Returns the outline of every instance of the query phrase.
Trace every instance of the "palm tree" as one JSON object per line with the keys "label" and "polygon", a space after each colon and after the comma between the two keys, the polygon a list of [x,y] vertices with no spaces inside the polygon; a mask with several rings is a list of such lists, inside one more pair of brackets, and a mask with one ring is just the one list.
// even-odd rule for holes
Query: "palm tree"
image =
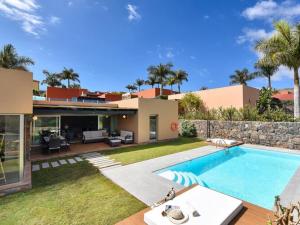
{"label": "palm tree", "polygon": [[76,89],[81,88],[80,84],[74,83],[72,84],[70,84],[70,88],[78,88]]}
{"label": "palm tree", "polygon": [[28,70],[26,66],[30,65],[34,65],[34,61],[28,57],[20,56],[17,54],[16,50],[13,45],[9,44],[5,45],[4,45],[3,49],[0,52],[0,67],[8,69],[16,69],[25,71],[29,71]]}
{"label": "palm tree", "polygon": [[45,70],[43,70],[43,74],[47,77],[42,81],[42,84],[46,84],[51,87],[54,87],[61,86],[61,83],[59,79],[59,75],[55,73],[50,73],[49,71]]}
{"label": "palm tree", "polygon": [[172,74],[172,70],[171,69],[173,66],[173,64],[169,63],[165,64],[160,64],[156,66],[151,66],[147,68],[149,75],[149,76],[153,76],[156,77],[156,82],[160,84],[160,95],[164,94],[163,93],[163,87],[167,79],[168,75]]}
{"label": "palm tree", "polygon": [[271,59],[277,64],[285,66],[294,71],[294,117],[299,119],[300,113],[300,102],[299,98],[300,96],[299,79],[300,57],[300,24],[293,26],[287,22],[282,20],[274,24],[275,32],[270,38],[261,40],[256,44],[256,50],[263,54],[264,57],[259,61],[263,62],[267,61]]}
{"label": "palm tree", "polygon": [[236,84],[247,85],[247,82],[254,79],[257,76],[256,73],[251,73],[247,70],[249,69],[244,68],[243,70],[236,70],[234,74],[230,76],[230,84]]}
{"label": "palm tree", "polygon": [[71,67],[70,69],[64,68],[62,72],[60,74],[60,76],[59,74],[61,80],[67,80],[68,82],[68,86],[67,86],[69,89],[70,85],[70,81],[72,81],[80,83],[79,76],[79,74],[75,73],[73,69]]}
{"label": "palm tree", "polygon": [[153,89],[154,86],[157,82],[157,80],[155,76],[151,75],[149,75],[148,78],[149,79],[145,81],[145,84],[150,85]]}
{"label": "palm tree", "polygon": [[270,62],[265,62],[259,61],[255,64],[255,68],[259,71],[255,72],[258,75],[256,76],[265,77],[266,77],[268,81],[268,88],[271,89],[272,89],[271,81],[271,77],[278,71],[279,67],[279,66],[275,64]]}
{"label": "palm tree", "polygon": [[169,76],[167,79],[166,84],[169,85],[170,85],[172,92],[173,90],[173,85],[177,84],[176,83],[176,80],[174,76],[172,75],[173,76]]}
{"label": "palm tree", "polygon": [[138,87],[138,91],[140,91],[140,87],[145,84],[145,81],[142,79],[138,79],[135,81],[135,85]]}
{"label": "palm tree", "polygon": [[181,90],[180,92],[180,86],[181,86],[183,81],[188,81],[188,73],[186,71],[182,70],[176,70],[178,71],[174,71],[174,76],[176,84],[177,82],[178,87],[178,91],[180,94]]}
{"label": "palm tree", "polygon": [[129,84],[126,86],[126,90],[127,88],[129,92],[132,93],[132,91],[137,90],[137,87],[134,85]]}

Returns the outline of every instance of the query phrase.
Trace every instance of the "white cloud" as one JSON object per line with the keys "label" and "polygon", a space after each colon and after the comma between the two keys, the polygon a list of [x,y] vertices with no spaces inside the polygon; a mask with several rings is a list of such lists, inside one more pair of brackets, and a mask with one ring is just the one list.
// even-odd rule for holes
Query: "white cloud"
{"label": "white cloud", "polygon": [[261,19],[267,21],[272,22],[275,20],[281,19],[285,19],[290,21],[294,21],[296,19],[300,17],[300,3],[293,0],[287,0],[280,2],[276,3],[278,2],[271,0],[265,0],[257,2],[254,6],[253,6],[246,9],[242,12],[242,15],[249,20]]}
{"label": "white cloud", "polygon": [[68,3],[67,3],[70,8],[73,4],[73,2],[72,1],[68,1]]}
{"label": "white cloud", "polygon": [[51,16],[49,22],[50,24],[55,25],[60,23],[61,21],[61,19],[60,18],[55,16]]}
{"label": "white cloud", "polygon": [[130,4],[128,4],[126,8],[127,9],[129,14],[128,17],[129,21],[138,20],[142,19],[141,18],[141,15],[137,12],[137,8],[138,10],[137,6]]}
{"label": "white cloud", "polygon": [[293,71],[289,70],[287,67],[281,66],[280,66],[278,71],[272,76],[272,80],[277,81],[279,81],[287,79],[293,79]]}
{"label": "white cloud", "polygon": [[171,48],[167,48],[166,51],[166,58],[172,58],[176,55],[173,53],[173,49]]}
{"label": "white cloud", "polygon": [[273,31],[269,32],[268,32],[264,29],[253,29],[245,28],[242,35],[238,36],[237,40],[236,40],[238,44],[242,44],[246,42],[253,43],[258,40],[271,37],[272,33],[273,34],[275,33]]}
{"label": "white cloud", "polygon": [[208,15],[204,15],[203,18],[206,19],[206,20],[210,18],[210,16]]}
{"label": "white cloud", "polygon": [[35,36],[38,37],[40,33],[46,30],[43,18],[37,14],[36,10],[40,7],[35,0],[0,0],[0,14],[1,14],[12,20],[17,21],[21,24],[21,28],[26,32]]}

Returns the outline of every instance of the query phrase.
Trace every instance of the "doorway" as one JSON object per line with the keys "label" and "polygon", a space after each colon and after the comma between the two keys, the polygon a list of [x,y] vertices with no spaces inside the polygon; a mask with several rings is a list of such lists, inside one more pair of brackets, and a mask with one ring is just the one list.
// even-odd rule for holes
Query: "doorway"
{"label": "doorway", "polygon": [[157,128],[158,116],[156,115],[151,115],[149,119],[150,119],[150,140],[154,140],[153,141],[157,140],[157,136],[158,136],[157,132]]}

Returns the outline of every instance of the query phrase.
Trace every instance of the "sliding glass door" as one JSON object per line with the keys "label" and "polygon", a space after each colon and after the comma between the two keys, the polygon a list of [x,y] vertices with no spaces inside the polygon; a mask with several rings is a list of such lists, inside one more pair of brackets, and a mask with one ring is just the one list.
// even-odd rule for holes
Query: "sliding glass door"
{"label": "sliding glass door", "polygon": [[33,122],[32,138],[32,142],[35,146],[36,145],[40,144],[40,138],[43,132],[56,133],[54,134],[60,135],[60,116],[35,116]]}
{"label": "sliding glass door", "polygon": [[19,182],[23,177],[24,155],[24,115],[0,115],[0,185],[8,184],[13,183]]}

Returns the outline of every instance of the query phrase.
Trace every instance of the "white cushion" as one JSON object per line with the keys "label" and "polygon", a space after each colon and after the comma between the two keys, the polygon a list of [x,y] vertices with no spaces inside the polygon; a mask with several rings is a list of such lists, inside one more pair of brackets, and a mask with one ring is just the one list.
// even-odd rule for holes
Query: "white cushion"
{"label": "white cushion", "polygon": [[83,133],[85,140],[90,140],[99,139],[103,137],[103,133],[106,131],[103,130],[100,130],[96,131],[84,131]]}
{"label": "white cushion", "polygon": [[128,136],[132,137],[133,136],[133,132],[129,131],[120,130],[122,131],[120,131],[120,136],[126,138],[124,137]]}
{"label": "white cushion", "polygon": [[[209,189],[198,185],[173,199],[159,206],[144,214],[144,220],[146,224],[157,225],[173,225],[168,218],[162,216],[161,212],[165,209],[166,205],[170,205],[179,206],[182,211],[189,215],[189,220],[183,225],[225,225],[229,224],[232,219],[243,209],[242,201],[215,191]],[[193,217],[192,212],[197,210],[200,215],[199,217]]]}

